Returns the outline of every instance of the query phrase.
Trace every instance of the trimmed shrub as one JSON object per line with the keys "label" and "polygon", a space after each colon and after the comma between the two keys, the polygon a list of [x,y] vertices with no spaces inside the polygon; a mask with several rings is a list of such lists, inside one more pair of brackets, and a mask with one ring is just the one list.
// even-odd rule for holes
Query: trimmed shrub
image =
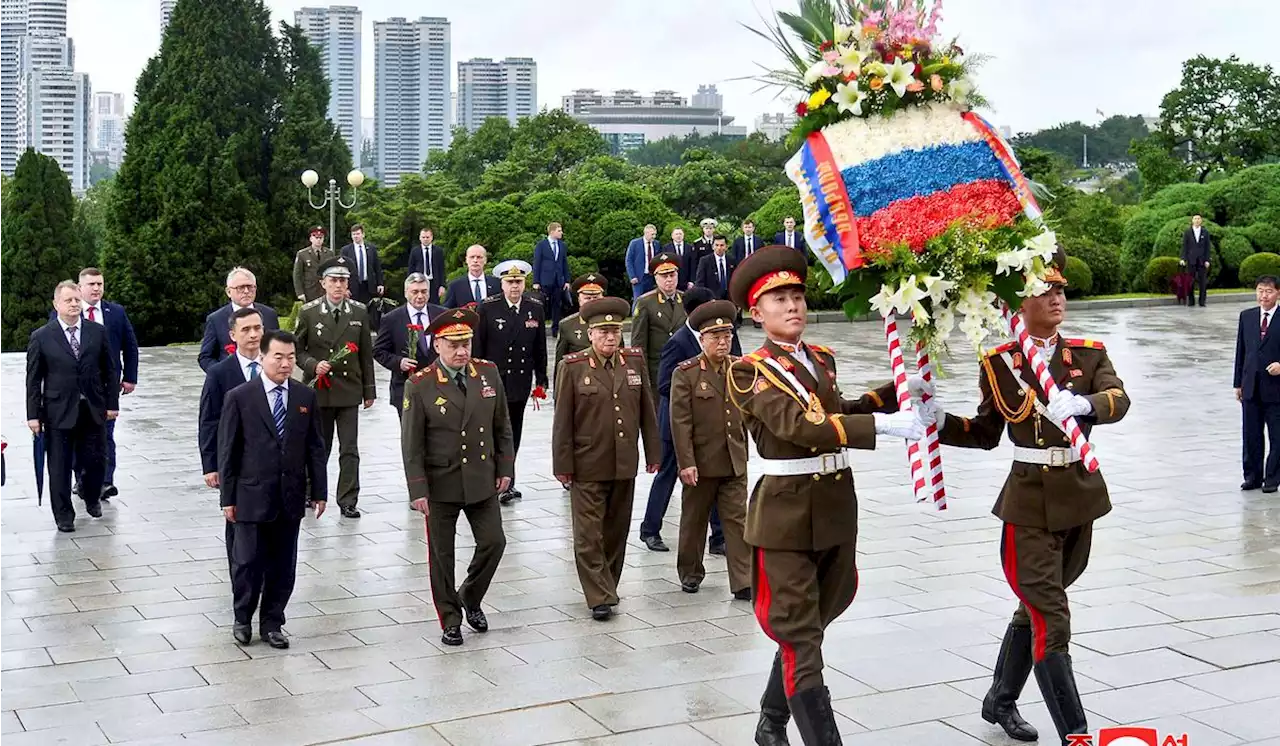
{"label": "trimmed shrub", "polygon": [[528,262],[532,262],[534,246],[543,236],[530,233],[523,233],[506,241],[492,259],[494,264],[511,259],[520,259]]}
{"label": "trimmed shrub", "polygon": [[[567,260],[569,267],[571,278],[576,278],[586,273],[599,272],[596,260],[587,257],[573,256],[569,256]],[[608,294],[616,294],[618,285],[616,279],[612,284],[615,289],[611,291],[607,291]]]}
{"label": "trimmed shrub", "polygon": [[1243,232],[1231,229],[1227,229],[1219,245],[1219,253],[1225,266],[1225,270],[1229,273],[1237,273],[1245,260],[1255,252],[1252,244]]}
{"label": "trimmed shrub", "polygon": [[1273,223],[1257,223],[1242,229],[1242,233],[1251,241],[1256,252],[1266,252],[1280,254],[1280,227]]}
{"label": "trimmed shrub", "polygon": [[1068,256],[1063,272],[1068,282],[1066,293],[1069,297],[1079,297],[1091,294],[1093,287],[1093,274],[1088,264],[1077,256]]}
{"label": "trimmed shrub", "polygon": [[1143,288],[1149,292],[1158,293],[1171,293],[1171,279],[1181,271],[1178,257],[1158,256],[1152,258],[1148,263],[1144,272],[1142,283]]}
{"label": "trimmed shrub", "polygon": [[1238,274],[1241,286],[1253,287],[1258,277],[1265,275],[1280,276],[1280,255],[1267,252],[1253,254],[1243,261]]}
{"label": "trimmed shrub", "polygon": [[1121,270],[1120,248],[1115,245],[1101,244],[1089,236],[1072,239],[1069,244],[1064,245],[1069,257],[1078,257],[1090,268],[1092,276],[1092,294],[1104,295],[1122,292],[1125,286]]}

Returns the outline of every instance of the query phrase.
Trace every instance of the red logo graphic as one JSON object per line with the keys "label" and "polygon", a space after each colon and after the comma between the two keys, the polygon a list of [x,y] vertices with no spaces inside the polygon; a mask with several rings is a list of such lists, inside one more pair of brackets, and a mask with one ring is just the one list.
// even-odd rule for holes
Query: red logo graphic
{"label": "red logo graphic", "polygon": [[1156,729],[1144,727],[1112,727],[1099,729],[1096,739],[1092,734],[1075,734],[1067,736],[1067,746],[1189,746],[1188,736],[1184,733],[1176,737],[1172,734],[1165,734],[1163,741]]}

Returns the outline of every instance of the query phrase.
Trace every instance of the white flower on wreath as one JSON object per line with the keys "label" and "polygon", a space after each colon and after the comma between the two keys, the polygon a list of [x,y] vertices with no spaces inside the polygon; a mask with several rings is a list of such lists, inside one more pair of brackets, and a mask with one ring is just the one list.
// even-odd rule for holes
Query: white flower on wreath
{"label": "white flower on wreath", "polygon": [[839,111],[861,116],[862,112],[862,103],[868,96],[855,84],[842,83],[837,85],[837,89],[832,99],[836,104]]}
{"label": "white flower on wreath", "polygon": [[885,75],[885,83],[891,87],[900,99],[904,96],[909,85],[916,81],[913,75],[914,69],[914,63],[906,63],[899,57],[895,57],[891,65],[884,67]]}
{"label": "white flower on wreath", "polygon": [[805,84],[811,86],[823,78],[840,73],[839,69],[825,59],[819,59],[810,66],[806,71],[803,77]]}
{"label": "white flower on wreath", "polygon": [[939,341],[945,340],[950,334],[954,328],[956,321],[954,312],[949,305],[935,305],[934,310],[934,319],[935,339]]}
{"label": "white flower on wreath", "polygon": [[882,285],[880,290],[870,301],[870,308],[884,318],[895,311],[893,294],[888,285]]}
{"label": "white flower on wreath", "polygon": [[945,301],[948,294],[955,286],[954,282],[945,280],[943,275],[927,275],[922,279],[921,283],[926,293],[935,306],[937,306]]}
{"label": "white flower on wreath", "polygon": [[914,321],[918,323],[926,323],[930,317],[928,312],[920,302],[928,296],[920,285],[916,275],[913,274],[901,283],[897,292],[893,295],[895,309],[902,313],[910,313]]}
{"label": "white flower on wreath", "polygon": [[1026,280],[1023,290],[1017,292],[1018,297],[1036,297],[1041,295],[1048,291],[1050,287],[1041,276],[1033,273],[1027,273]]}
{"label": "white flower on wreath", "polygon": [[1014,249],[996,254],[996,274],[1001,275],[1013,272],[1022,272],[1029,267],[1033,255],[1030,249],[1025,248],[1021,249]]}
{"label": "white flower on wreath", "polygon": [[837,44],[841,44],[852,38],[855,30],[854,27],[836,23],[834,29],[834,34],[833,41]]}
{"label": "white flower on wreath", "polygon": [[971,82],[965,78],[958,78],[947,85],[947,95],[953,100],[957,102],[963,102],[972,91],[973,87]]}
{"label": "white flower on wreath", "polygon": [[866,55],[855,45],[851,45],[846,48],[841,49],[835,63],[840,66],[845,74],[852,72],[859,72]]}
{"label": "white flower on wreath", "polygon": [[1026,241],[1024,245],[1030,257],[1038,258],[1047,263],[1051,262],[1056,252],[1057,244],[1055,232],[1045,230]]}

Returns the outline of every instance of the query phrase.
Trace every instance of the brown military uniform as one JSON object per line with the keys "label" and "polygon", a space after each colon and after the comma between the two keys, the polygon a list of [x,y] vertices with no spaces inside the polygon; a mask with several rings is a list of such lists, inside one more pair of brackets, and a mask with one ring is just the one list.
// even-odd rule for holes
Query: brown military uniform
{"label": "brown military uniform", "polygon": [[[514,452],[501,374],[493,363],[475,358],[465,369],[466,392],[453,381],[438,361],[414,374],[406,384],[401,431],[403,461],[411,501],[425,497],[430,503],[426,519],[432,595],[442,628],[461,625],[464,609],[478,610],[501,560],[506,545],[496,487],[498,478],[514,476]],[[465,512],[477,545],[462,586],[455,586],[455,539],[458,515]]]}
{"label": "brown military uniform", "polygon": [[[565,356],[559,369],[553,432],[553,473],[572,475],[571,493],[575,562],[588,607],[618,604],[617,587],[624,564],[627,537],[630,525],[635,478],[640,467],[638,450],[642,442],[647,465],[660,462],[660,451],[653,398],[642,351],[634,348],[620,348],[610,360],[603,360],[593,349]],[[567,329],[562,321],[561,334]]]}
{"label": "brown military uniform", "polygon": [[751,587],[751,550],[744,541],[747,489],[747,438],[741,410],[729,400],[727,388],[727,368],[736,359],[731,357],[716,369],[704,354],[680,364],[672,374],[670,402],[672,438],[679,468],[697,467],[697,485],[683,485],[677,561],[677,572],[682,583],[700,584],[706,575],[703,561],[706,539],[706,526],[713,506],[717,506],[725,537],[730,590],[736,592]]}
{"label": "brown military uniform", "polygon": [[[753,587],[756,614],[764,632],[779,644],[783,685],[786,695],[823,687],[821,644],[824,630],[852,601],[859,583],[856,567],[857,501],[850,467],[832,473],[761,477],[752,491],[747,510],[746,541],[755,548]],[[768,340],[763,347],[730,366],[730,399],[740,407],[760,455],[766,459],[795,459],[840,454],[844,448],[874,449],[876,440],[873,412],[896,412],[898,403],[891,383],[854,400],[844,399],[836,383],[835,356],[828,348],[806,344],[806,354],[814,367],[813,374],[781,345]],[[808,404],[767,362],[771,358],[802,384],[815,404]]]}
{"label": "brown military uniform", "polygon": [[296,252],[293,270],[294,297],[303,296],[305,302],[310,302],[324,296],[324,291],[320,282],[319,267],[325,261],[335,257],[335,253],[331,247],[323,247],[317,251],[308,246]]}
{"label": "brown military uniform", "polygon": [[650,383],[656,386],[662,347],[688,318],[683,306],[683,294],[677,291],[671,299],[664,298],[660,290],[653,290],[641,296],[637,301],[631,332],[631,345],[640,348],[645,352]]}
{"label": "brown military uniform", "polygon": [[[1071,626],[1065,589],[1084,571],[1089,556],[1092,522],[1111,511],[1107,486],[1100,472],[1089,473],[1080,462],[1064,466],[1040,465],[1015,461],[992,511],[1004,522],[1001,556],[1006,578],[1021,601],[1012,624],[1032,627],[1036,662],[1051,652],[1067,652]],[[939,433],[942,444],[993,450],[1006,430],[1015,446],[1070,452],[1069,439],[1034,406],[1049,401],[1016,343],[1010,342],[990,352],[982,359],[979,382],[982,398],[974,418],[948,415]],[[1046,358],[1052,376],[1065,390],[1089,397],[1094,414],[1076,419],[1087,436],[1093,425],[1120,421],[1131,404],[1102,344],[1091,340],[1062,338]]]}
{"label": "brown military uniform", "polygon": [[585,321],[578,312],[565,317],[561,321],[556,344],[554,366],[557,371],[562,359],[566,356],[590,348],[590,341],[588,337],[588,328]]}

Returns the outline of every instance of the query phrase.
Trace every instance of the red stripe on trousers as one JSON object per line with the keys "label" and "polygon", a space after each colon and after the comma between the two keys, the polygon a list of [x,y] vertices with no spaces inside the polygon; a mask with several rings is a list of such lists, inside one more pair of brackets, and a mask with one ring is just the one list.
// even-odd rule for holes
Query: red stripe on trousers
{"label": "red stripe on trousers", "polygon": [[757,567],[760,581],[754,604],[755,614],[763,632],[780,646],[784,691],[788,699],[795,693],[795,652],[791,644],[778,638],[768,620],[772,597],[770,586],[765,568],[765,556],[763,548],[756,548]]}
{"label": "red stripe on trousers", "polygon": [[1015,535],[1016,527],[1012,524],[1005,524],[1004,534],[1003,561],[1003,567],[1007,581],[1014,593],[1027,610],[1031,621],[1033,636],[1033,661],[1038,662],[1044,659],[1045,653],[1047,630],[1043,615],[1027,600],[1021,591],[1018,581]]}
{"label": "red stripe on trousers", "polygon": [[[427,514],[424,514],[424,537],[427,547],[427,553],[429,577],[430,582],[431,560],[431,543],[429,535],[429,518]],[[437,601],[435,592],[433,587],[432,594],[432,600],[433,606],[437,612],[438,620],[443,630],[444,626],[443,621],[443,616],[440,612],[440,608]]]}

